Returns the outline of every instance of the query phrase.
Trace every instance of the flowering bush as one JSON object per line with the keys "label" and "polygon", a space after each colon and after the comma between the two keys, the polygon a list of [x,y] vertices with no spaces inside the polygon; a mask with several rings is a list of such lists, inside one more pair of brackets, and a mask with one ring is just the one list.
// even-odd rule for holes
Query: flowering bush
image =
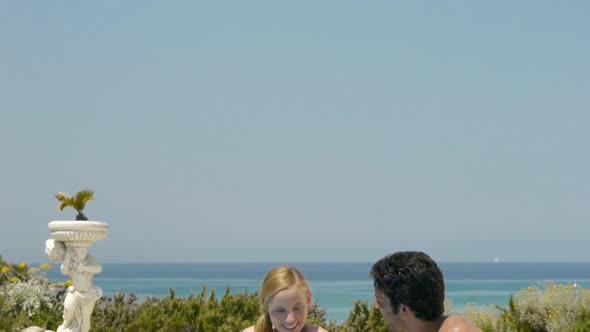
{"label": "flowering bush", "polygon": [[50,284],[43,272],[51,268],[51,264],[42,264],[37,268],[31,266],[26,263],[10,264],[3,260],[0,255],[0,331],[19,331],[31,325],[42,325],[55,329],[61,321],[61,313],[63,306],[63,299],[65,292],[65,288]]}
{"label": "flowering bush", "polygon": [[[37,313],[41,310],[50,309],[54,306],[49,295],[48,284],[43,282],[41,279],[33,278],[23,282],[17,281],[6,285],[0,289],[0,295],[5,297],[7,299],[5,305],[17,311],[24,311],[30,317]],[[16,277],[13,278],[18,280]]]}
{"label": "flowering bush", "polygon": [[510,298],[508,309],[497,305],[489,308],[473,306],[466,306],[466,314],[469,319],[485,331],[540,331],[553,332],[574,331],[580,320],[584,319],[584,314],[590,311],[590,290],[581,288],[579,285],[571,284],[566,285],[549,282],[546,282],[523,289]]}
{"label": "flowering bush", "polygon": [[20,281],[24,281],[29,279],[32,275],[36,274],[34,270],[30,267],[26,263],[22,262],[19,264],[10,264],[3,260],[0,255],[0,286],[9,283],[16,283]]}
{"label": "flowering bush", "polygon": [[479,327],[482,331],[487,332],[513,331],[511,330],[507,330],[502,328],[498,322],[500,318],[501,313],[500,309],[496,306],[492,305],[488,306],[478,306],[471,304],[467,304],[465,308],[465,315],[470,319],[472,323]]}

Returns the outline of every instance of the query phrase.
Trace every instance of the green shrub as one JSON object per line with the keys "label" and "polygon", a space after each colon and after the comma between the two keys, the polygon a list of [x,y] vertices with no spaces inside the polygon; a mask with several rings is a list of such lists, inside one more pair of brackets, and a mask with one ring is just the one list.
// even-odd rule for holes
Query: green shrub
{"label": "green shrub", "polygon": [[198,295],[193,294],[185,298],[176,297],[174,291],[170,289],[170,296],[162,298],[149,297],[142,303],[137,303],[137,298],[132,292],[125,301],[123,294],[115,294],[113,299],[107,298],[101,299],[94,312],[92,324],[94,331],[211,331],[215,330],[224,331],[236,331],[241,329],[243,325],[252,323],[251,317],[258,312],[258,304],[253,294],[244,293],[230,294],[228,288],[220,300],[216,297],[214,289],[203,288]]}
{"label": "green shrub", "polygon": [[65,293],[65,287],[50,284],[44,275],[43,269],[50,268],[50,265],[44,264],[39,268],[32,267],[25,263],[15,264],[9,264],[0,257],[0,331],[19,331],[26,327],[35,325],[55,329],[61,322],[63,307],[63,300]]}
{"label": "green shrub", "polygon": [[[222,296],[217,296],[215,290],[203,287],[199,293],[178,298],[172,288],[166,297],[150,297],[140,303],[134,293],[125,294],[116,293],[111,297],[103,297],[95,305],[91,323],[93,332],[166,332],[170,331],[203,332],[236,332],[254,324],[260,313],[260,305],[257,293],[240,292],[232,294],[227,287]],[[467,304],[465,315],[485,332],[535,332],[590,331],[590,291],[575,285],[560,285],[547,282],[521,290],[510,298],[508,308],[497,305],[482,307]],[[30,267],[24,263],[9,264],[0,258],[0,332],[19,331],[29,326],[38,326],[55,331],[62,321],[65,286],[50,284],[43,274],[43,270]],[[355,300],[347,319],[339,324],[335,321],[326,319],[326,310],[319,307],[317,301],[312,305],[308,318],[309,322],[323,327],[332,332],[387,332],[386,323],[378,310],[366,300]],[[444,305],[446,315],[451,311],[452,303],[448,301]]]}
{"label": "green shrub", "polygon": [[353,301],[353,307],[350,312],[346,321],[339,326],[333,327],[330,331],[353,332],[369,331],[380,332],[387,332],[387,326],[379,310],[370,304],[368,300],[361,301],[357,299]]}
{"label": "green shrub", "polygon": [[584,331],[585,325],[590,319],[590,314],[586,314],[590,309],[590,291],[573,284],[565,285],[546,282],[536,286],[531,286],[522,290],[510,298],[508,308],[497,305],[489,309],[473,306],[467,307],[466,314],[469,319],[485,331],[502,332],[506,331],[531,332],[548,332],[579,331]]}
{"label": "green shrub", "polygon": [[574,327],[574,332],[586,332],[590,331],[590,310],[586,309],[580,312],[575,322]]}

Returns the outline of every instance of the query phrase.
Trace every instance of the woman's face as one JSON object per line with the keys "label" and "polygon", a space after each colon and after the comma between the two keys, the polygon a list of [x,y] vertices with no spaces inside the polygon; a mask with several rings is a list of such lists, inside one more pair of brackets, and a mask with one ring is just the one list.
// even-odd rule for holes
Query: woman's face
{"label": "woman's face", "polygon": [[304,327],[307,319],[308,311],[311,305],[311,292],[299,289],[295,285],[278,292],[269,303],[269,314],[273,325],[276,331],[283,332],[300,332]]}

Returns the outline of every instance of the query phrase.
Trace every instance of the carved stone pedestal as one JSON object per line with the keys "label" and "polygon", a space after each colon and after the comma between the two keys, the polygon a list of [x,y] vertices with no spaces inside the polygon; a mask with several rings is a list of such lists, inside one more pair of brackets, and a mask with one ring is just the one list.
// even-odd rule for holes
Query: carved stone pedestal
{"label": "carved stone pedestal", "polygon": [[[73,285],[68,288],[64,303],[63,323],[58,327],[57,332],[88,332],[90,328],[90,319],[95,303],[102,295],[102,289],[92,284],[93,275],[101,272],[102,266],[86,251],[94,241],[105,239],[108,229],[108,224],[96,221],[53,221],[48,224],[51,232],[51,239],[47,240],[45,251],[51,260],[62,262],[60,269],[63,274],[71,277]],[[34,331],[29,329],[36,328],[35,326],[24,331]]]}

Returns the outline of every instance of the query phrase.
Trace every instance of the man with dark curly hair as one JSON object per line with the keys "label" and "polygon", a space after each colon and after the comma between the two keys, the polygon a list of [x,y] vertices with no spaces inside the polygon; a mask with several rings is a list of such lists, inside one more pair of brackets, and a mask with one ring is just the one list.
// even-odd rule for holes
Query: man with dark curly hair
{"label": "man with dark curly hair", "polygon": [[461,315],[444,316],[444,309],[445,287],[442,273],[435,262],[426,254],[422,252],[397,252],[381,259],[373,265],[371,275],[374,280],[375,295],[376,299],[375,304],[379,309],[387,323],[389,331],[426,332],[481,332],[481,330]]}

